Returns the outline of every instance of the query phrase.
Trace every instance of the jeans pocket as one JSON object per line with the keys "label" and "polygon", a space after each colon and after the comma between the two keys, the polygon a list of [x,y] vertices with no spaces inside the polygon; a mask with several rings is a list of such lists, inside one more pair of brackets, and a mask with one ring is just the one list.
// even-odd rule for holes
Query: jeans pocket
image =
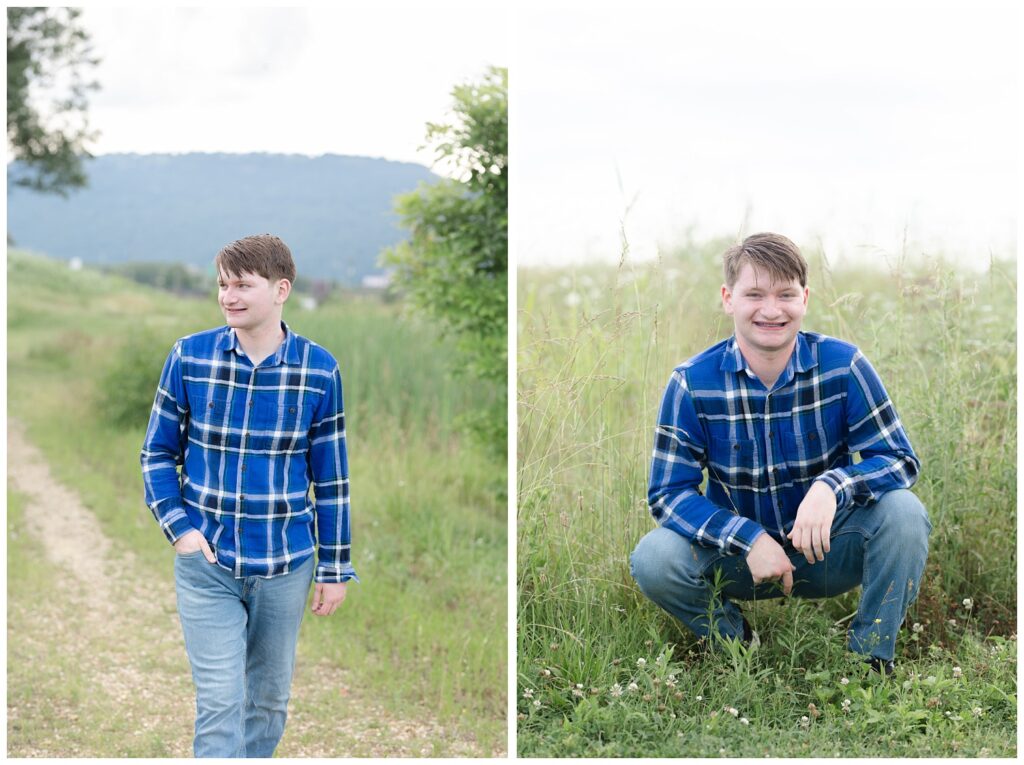
{"label": "jeans pocket", "polygon": [[176,558],[185,559],[189,559],[194,558],[203,554],[203,550],[201,548],[196,550],[184,553],[175,553]]}

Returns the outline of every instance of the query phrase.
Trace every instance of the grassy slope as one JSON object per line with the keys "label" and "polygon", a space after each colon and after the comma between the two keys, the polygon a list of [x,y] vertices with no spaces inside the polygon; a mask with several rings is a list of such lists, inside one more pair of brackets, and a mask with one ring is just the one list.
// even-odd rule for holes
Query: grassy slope
{"label": "grassy slope", "polygon": [[[400,715],[419,704],[476,738],[484,752],[505,747],[505,555],[504,467],[459,437],[447,424],[464,403],[480,397],[467,382],[453,379],[444,367],[443,350],[428,328],[400,317],[397,307],[367,301],[305,313],[293,309],[285,314],[290,326],[324,345],[338,357],[345,380],[353,483],[354,563],[364,583],[353,586],[342,612],[330,619],[305,619],[299,656],[328,658]],[[104,423],[101,406],[110,399],[106,374],[140,348],[158,364],[178,336],[222,323],[213,301],[183,300],[89,272],[70,273],[63,265],[10,252],[8,262],[9,415],[27,422],[29,437],[42,448],[58,478],[77,491],[113,540],[133,548],[149,576],[170,577],[172,554],[143,502],[138,458],[146,422],[121,430]],[[14,604],[34,597],[32,577],[12,577],[8,596]],[[10,540],[14,555],[22,541]]]}
{"label": "grassy slope", "polygon": [[747,609],[766,641],[754,655],[702,657],[690,654],[693,638],[639,594],[628,573],[627,555],[652,524],[645,502],[652,422],[672,367],[732,332],[718,305],[717,247],[674,254],[656,267],[520,272],[518,589],[519,752],[528,755],[713,755],[890,754],[1014,753],[1016,642],[983,636],[1012,634],[1016,620],[1015,542],[1016,418],[1015,276],[1012,265],[997,264],[990,273],[969,279],[937,263],[832,272],[821,259],[812,260],[812,302],[805,328],[855,341],[881,373],[925,467],[917,488],[935,524],[927,578],[910,615],[923,629],[900,640],[903,662],[895,682],[880,688],[843,654],[843,627],[856,605],[855,593],[824,603],[762,603]]}

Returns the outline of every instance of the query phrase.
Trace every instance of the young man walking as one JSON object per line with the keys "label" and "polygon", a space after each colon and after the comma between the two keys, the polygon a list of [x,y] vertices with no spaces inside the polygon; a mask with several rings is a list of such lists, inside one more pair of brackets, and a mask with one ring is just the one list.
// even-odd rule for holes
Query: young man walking
{"label": "young man walking", "polygon": [[215,258],[219,282],[218,300],[227,325],[177,340],[163,368],[141,456],[146,502],[176,552],[174,567],[179,614],[196,689],[195,753],[197,757],[271,757],[284,731],[299,629],[311,581],[316,581],[311,612],[329,617],[344,601],[348,579],[358,579],[350,561],[349,490],[341,378],[336,360],[324,349],[289,330],[281,316],[296,275],[290,249],[278,237],[263,235],[243,238],[224,247]]}
{"label": "young man walking", "polygon": [[[848,632],[848,647],[881,672],[892,673],[897,632],[917,594],[926,560],[931,526],[925,508],[909,490],[921,467],[883,384],[867,360],[853,344],[799,329],[808,305],[807,264],[795,244],[782,235],[755,234],[725,253],[722,305],[734,322],[734,335],[676,367],[667,386],[657,424],[649,492],[650,511],[660,526],[643,537],[631,556],[631,572],[645,595],[696,633],[750,641],[753,632],[734,601],[790,595],[812,598],[833,597],[860,585],[863,593]],[[725,586],[717,598],[711,585],[718,575]],[[706,469],[706,494],[699,489]]]}

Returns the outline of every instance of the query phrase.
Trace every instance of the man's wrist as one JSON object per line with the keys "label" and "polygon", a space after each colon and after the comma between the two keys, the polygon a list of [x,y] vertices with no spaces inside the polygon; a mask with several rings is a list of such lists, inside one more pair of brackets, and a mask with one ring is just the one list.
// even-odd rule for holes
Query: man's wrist
{"label": "man's wrist", "polygon": [[844,485],[848,479],[845,475],[839,472],[839,469],[833,469],[822,474],[812,482],[812,486],[816,483],[822,483],[832,492],[835,497],[837,511],[844,509],[848,502],[848,493],[844,487]]}

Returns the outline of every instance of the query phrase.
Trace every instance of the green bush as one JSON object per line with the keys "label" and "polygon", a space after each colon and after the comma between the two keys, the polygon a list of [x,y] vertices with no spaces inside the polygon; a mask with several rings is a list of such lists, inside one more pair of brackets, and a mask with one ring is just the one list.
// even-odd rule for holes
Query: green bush
{"label": "green bush", "polygon": [[98,410],[108,422],[125,429],[146,427],[163,366],[170,349],[166,342],[160,339],[150,330],[136,330],[129,335],[106,366],[96,393]]}

